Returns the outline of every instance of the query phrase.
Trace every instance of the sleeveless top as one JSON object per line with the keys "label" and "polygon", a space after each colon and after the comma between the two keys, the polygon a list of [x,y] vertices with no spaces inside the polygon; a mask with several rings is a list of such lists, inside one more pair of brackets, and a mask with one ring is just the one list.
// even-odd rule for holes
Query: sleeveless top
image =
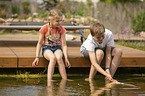
{"label": "sleeveless top", "polygon": [[66,32],[65,28],[61,25],[60,24],[60,29],[56,28],[57,29],[53,29],[49,27],[49,24],[45,24],[44,27],[43,25],[39,31],[40,32],[43,34],[44,34],[43,45],[55,46],[60,45],[61,45],[61,35],[65,33]]}

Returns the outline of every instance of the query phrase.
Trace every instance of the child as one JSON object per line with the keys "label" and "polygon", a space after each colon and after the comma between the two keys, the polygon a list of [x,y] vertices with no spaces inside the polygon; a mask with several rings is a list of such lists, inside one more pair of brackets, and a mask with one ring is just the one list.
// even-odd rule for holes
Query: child
{"label": "child", "polygon": [[[91,34],[89,34],[88,38],[85,40],[81,46],[80,51],[84,56],[89,58],[91,62],[91,67],[89,76],[89,80],[94,78],[95,75],[98,70],[101,74],[102,74],[106,76],[106,80],[107,79],[111,81],[113,80],[112,78],[118,67],[122,54],[122,53],[121,49],[115,47],[111,47],[114,45],[113,35],[111,31],[107,29],[105,29],[105,28],[102,24],[98,23],[93,23],[92,25],[91,23],[90,30]],[[104,57],[105,57],[106,61],[106,69],[105,71],[99,66]],[[111,62],[111,56],[113,56],[113,60]]]}
{"label": "child", "polygon": [[49,23],[42,26],[40,30],[38,31],[40,32],[39,39],[37,44],[36,53],[36,57],[32,64],[32,66],[34,66],[38,65],[39,57],[41,48],[42,46],[42,53],[43,57],[49,61],[48,69],[47,73],[47,81],[52,81],[52,77],[53,75],[56,62],[57,62],[60,74],[62,78],[66,80],[67,78],[65,67],[62,57],[63,57],[63,53],[64,54],[66,66],[69,68],[71,67],[71,65],[68,59],[67,52],[67,48],[65,36],[65,29],[61,24],[64,17],[64,16],[58,9],[54,9],[50,11],[48,19],[49,19]]}

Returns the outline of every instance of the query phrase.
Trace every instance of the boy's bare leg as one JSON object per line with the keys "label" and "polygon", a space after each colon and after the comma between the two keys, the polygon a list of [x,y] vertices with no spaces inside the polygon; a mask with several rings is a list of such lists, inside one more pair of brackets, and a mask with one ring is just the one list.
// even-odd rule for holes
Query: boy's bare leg
{"label": "boy's bare leg", "polygon": [[55,56],[52,51],[48,50],[46,50],[44,54],[44,56],[49,62],[47,73],[47,81],[52,81],[52,79],[53,75],[56,62],[56,60]]}
{"label": "boy's bare leg", "polygon": [[112,52],[112,56],[114,56],[112,60],[111,68],[110,69],[111,76],[113,77],[119,65],[122,55],[122,50],[118,48],[114,48]]}
{"label": "boy's bare leg", "polygon": [[60,74],[63,79],[67,79],[67,77],[64,63],[62,58],[63,56],[63,54],[61,50],[56,50],[55,53],[54,53],[57,61]]}
{"label": "boy's bare leg", "polygon": [[[103,60],[104,54],[105,53],[101,50],[99,48],[96,52],[96,58],[99,65],[100,65],[102,60]],[[97,71],[93,65],[91,65],[89,77],[89,79],[94,79],[95,74],[96,76]]]}

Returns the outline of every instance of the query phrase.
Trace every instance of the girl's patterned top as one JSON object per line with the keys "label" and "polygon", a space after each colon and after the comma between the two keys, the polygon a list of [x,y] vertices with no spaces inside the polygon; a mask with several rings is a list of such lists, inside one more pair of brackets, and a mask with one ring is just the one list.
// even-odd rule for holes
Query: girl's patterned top
{"label": "girl's patterned top", "polygon": [[65,33],[66,30],[65,29],[62,25],[60,25],[60,29],[62,30],[58,31],[58,28],[54,29],[50,28],[49,25],[50,24],[45,24],[44,27],[43,25],[39,31],[40,32],[43,34],[44,34],[43,45],[55,46],[60,45],[61,45],[61,35]]}

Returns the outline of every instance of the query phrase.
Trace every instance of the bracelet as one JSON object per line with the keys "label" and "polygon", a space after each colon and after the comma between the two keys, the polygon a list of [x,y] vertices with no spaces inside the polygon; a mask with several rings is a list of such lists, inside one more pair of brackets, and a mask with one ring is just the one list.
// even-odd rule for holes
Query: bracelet
{"label": "bracelet", "polygon": [[106,70],[111,68],[108,67],[104,69],[106,69]]}
{"label": "bracelet", "polygon": [[36,58],[39,58],[37,55]]}

